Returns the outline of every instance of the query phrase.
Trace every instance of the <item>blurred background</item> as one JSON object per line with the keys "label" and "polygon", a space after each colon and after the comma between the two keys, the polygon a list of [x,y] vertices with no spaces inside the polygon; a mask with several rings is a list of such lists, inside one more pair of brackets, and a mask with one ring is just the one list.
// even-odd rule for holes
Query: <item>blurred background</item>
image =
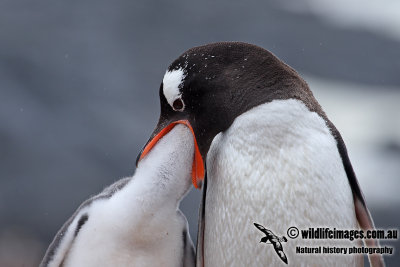
{"label": "blurred background", "polygon": [[[399,228],[400,222],[400,52],[400,3],[395,0],[342,0],[244,1],[226,0],[216,1],[106,0],[62,1],[40,0],[0,0],[0,266],[5,267],[37,265],[56,232],[75,210],[81,202],[118,179],[134,173],[136,156],[152,131],[159,116],[158,90],[164,73],[170,62],[190,47],[218,41],[242,41],[256,44],[269,50],[303,75],[330,118],[341,132],[377,228]],[[192,190],[181,206],[190,223],[192,238],[196,240],[198,207],[200,195],[199,190]],[[385,258],[389,267],[400,261],[398,241],[382,243],[398,248],[395,256]]]}

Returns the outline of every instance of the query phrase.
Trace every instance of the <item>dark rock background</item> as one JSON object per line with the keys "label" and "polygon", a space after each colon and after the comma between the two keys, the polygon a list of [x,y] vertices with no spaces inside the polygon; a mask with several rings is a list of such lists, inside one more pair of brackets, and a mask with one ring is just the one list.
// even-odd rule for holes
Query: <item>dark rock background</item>
{"label": "dark rock background", "polygon": [[[321,78],[382,87],[400,88],[400,39],[363,29],[337,27],[312,14],[291,12],[280,6],[278,1],[186,1],[182,0],[164,1],[157,0],[137,1],[126,0],[104,1],[1,0],[0,5],[0,266],[36,266],[55,233],[81,202],[115,180],[133,174],[136,156],[155,126],[159,114],[158,99],[158,88],[166,68],[171,61],[188,48],[216,41],[244,41],[259,45],[270,50],[301,73]],[[379,228],[397,228],[400,222],[398,204],[373,208],[372,213]],[[190,222],[192,237],[196,236],[199,192],[193,190],[182,206]],[[387,259],[388,266],[399,260],[398,254]],[[393,143],[391,153],[399,154],[399,143]],[[398,246],[398,242],[389,244]]]}

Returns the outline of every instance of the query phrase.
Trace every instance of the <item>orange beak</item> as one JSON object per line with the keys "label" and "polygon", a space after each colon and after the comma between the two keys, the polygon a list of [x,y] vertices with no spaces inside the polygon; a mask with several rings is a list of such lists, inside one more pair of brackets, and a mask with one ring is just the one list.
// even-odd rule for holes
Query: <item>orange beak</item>
{"label": "orange beak", "polygon": [[192,165],[192,182],[195,188],[200,189],[201,185],[204,178],[204,173],[205,173],[203,160],[199,150],[195,135],[192,127],[189,122],[190,121],[184,120],[179,120],[171,123],[160,131],[146,146],[143,150],[142,154],[140,156],[139,161],[147,155],[160,139],[173,129],[174,126],[178,124],[183,124],[187,126],[190,130],[193,136],[195,148],[193,164]]}

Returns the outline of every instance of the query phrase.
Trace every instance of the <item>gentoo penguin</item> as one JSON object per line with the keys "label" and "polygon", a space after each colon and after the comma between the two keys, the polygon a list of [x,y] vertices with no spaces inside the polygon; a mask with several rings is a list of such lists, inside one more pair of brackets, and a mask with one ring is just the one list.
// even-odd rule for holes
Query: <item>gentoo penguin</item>
{"label": "gentoo penguin", "polygon": [[[200,155],[193,164],[193,182],[196,187],[201,186],[205,165],[206,175],[203,184],[203,200],[200,212],[197,253],[197,266],[280,266],[284,264],[274,250],[259,244],[259,231],[253,227],[253,222],[258,222],[282,237],[290,227],[305,229],[323,227],[333,231],[337,229],[358,230],[375,228],[348,156],[345,145],[338,131],[323,111],[304,80],[291,68],[265,49],[250,44],[235,42],[221,42],[188,49],[167,68],[160,89],[161,114],[157,127],[148,142],[158,137],[163,128],[178,120],[187,120],[192,127]],[[315,239],[306,240],[299,236],[282,244],[290,266],[362,266],[362,254],[299,254],[295,247],[352,247],[361,245],[361,240]],[[382,256],[374,254],[369,257],[372,266],[383,266]],[[380,245],[376,240],[366,239],[366,245],[372,247]]]}
{"label": "gentoo penguin", "polygon": [[188,230],[188,225],[185,217],[178,208],[180,201],[192,185],[190,177],[194,152],[193,136],[189,128],[181,123],[171,130],[145,155],[139,163],[133,177],[121,179],[107,188],[99,194],[84,202],[70,219],[64,225],[54,238],[41,263],[41,267],[94,266],[195,266],[194,248]]}

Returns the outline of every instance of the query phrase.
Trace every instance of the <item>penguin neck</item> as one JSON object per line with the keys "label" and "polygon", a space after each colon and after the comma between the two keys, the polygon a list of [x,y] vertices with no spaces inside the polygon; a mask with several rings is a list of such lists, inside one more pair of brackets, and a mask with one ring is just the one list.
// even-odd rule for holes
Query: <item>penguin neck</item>
{"label": "penguin neck", "polygon": [[[183,176],[179,169],[172,169],[170,164],[166,160],[165,164],[158,165],[156,170],[152,169],[152,173],[148,174],[148,171],[138,168],[132,182],[132,196],[135,196],[136,201],[142,205],[146,206],[153,209],[161,208],[166,206],[171,206],[178,207],[179,203],[190,187],[189,175]],[[147,175],[140,175],[143,173]],[[189,180],[187,183],[185,179]]]}
{"label": "penguin neck", "polygon": [[[304,155],[299,155],[298,157],[290,156],[293,151],[304,151],[301,149],[306,149],[316,148],[321,145],[317,141],[333,142],[331,134],[323,118],[315,112],[311,112],[302,101],[295,99],[290,99],[286,100],[275,100],[255,107],[237,117],[231,126],[228,130],[217,135],[212,144],[207,159],[207,172],[210,173],[210,184],[215,183],[222,183],[222,179],[215,179],[213,180],[211,176],[219,176],[224,175],[226,180],[234,180],[236,176],[231,173],[245,171],[247,174],[259,171],[265,167],[264,164],[269,167],[268,174],[270,177],[274,173],[279,176],[280,168],[276,167],[283,162],[283,158],[287,157],[285,163],[288,167],[292,163],[300,167],[304,162],[296,159],[303,159]],[[233,166],[228,169],[224,166]],[[230,174],[221,174],[221,172]],[[260,164],[253,164],[257,162]]]}
{"label": "penguin neck", "polygon": [[189,190],[191,185],[191,173],[194,150],[193,138],[189,128],[183,125],[177,125],[155,145],[149,153],[139,163],[134,176],[132,180],[126,188],[132,201],[137,203],[150,210],[165,207],[166,205],[178,207],[180,201]]}

